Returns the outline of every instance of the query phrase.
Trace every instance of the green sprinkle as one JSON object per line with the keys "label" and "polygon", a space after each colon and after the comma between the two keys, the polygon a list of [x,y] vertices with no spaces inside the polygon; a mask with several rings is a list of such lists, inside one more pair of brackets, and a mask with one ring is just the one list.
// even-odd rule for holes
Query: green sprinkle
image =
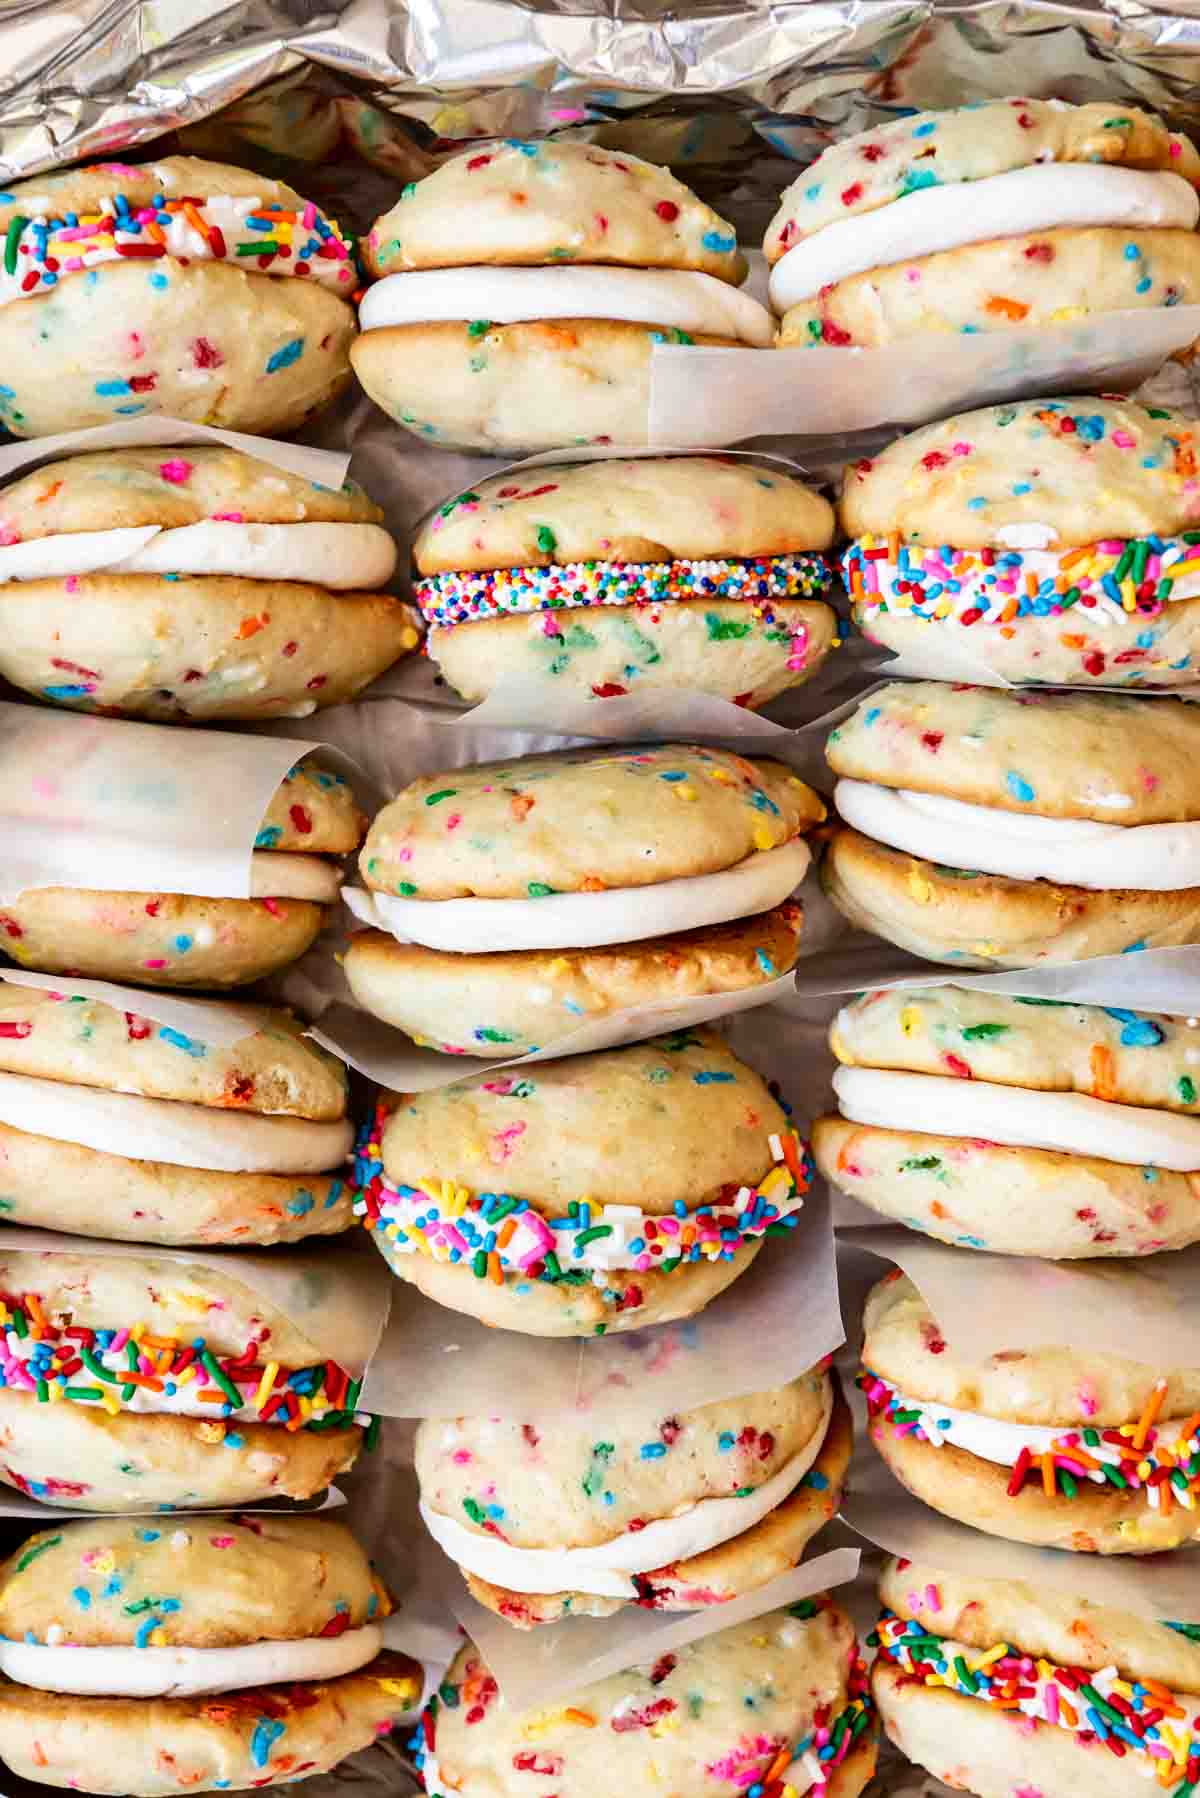
{"label": "green sprinkle", "polygon": [[548,1251],[544,1259],[544,1264],[547,1276],[552,1280],[559,1279],[562,1275],[562,1268],[554,1251]]}
{"label": "green sprinkle", "polygon": [[963,1687],[974,1696],[978,1691],[978,1678],[970,1671],[963,1656],[956,1656],[953,1663],[956,1672]]}
{"label": "green sprinkle", "polygon": [[985,1023],[963,1029],[961,1033],[963,1040],[971,1042],[985,1040],[989,1040],[1009,1032],[1010,1027],[1001,1024],[991,1023]]}
{"label": "green sprinkle", "polygon": [[26,1550],[17,1563],[15,1571],[20,1574],[36,1559],[43,1553],[56,1546],[62,1542],[63,1538],[61,1534],[35,1544]]}
{"label": "green sprinkle", "polygon": [[439,790],[426,796],[424,803],[431,807],[448,798],[455,796],[458,790],[453,788]]}
{"label": "green sprinkle", "polygon": [[1177,1086],[1178,1095],[1183,1102],[1190,1105],[1196,1101],[1196,1086],[1189,1076],[1180,1076]]}
{"label": "green sprinkle", "polygon": [[475,320],[468,323],[468,334],[470,338],[477,339],[483,336],[491,327],[491,320]]}
{"label": "green sprinkle", "polygon": [[[101,1389],[97,1387],[68,1386],[64,1389],[65,1395],[68,1399],[86,1402],[96,1402],[102,1400],[104,1395]],[[128,1393],[132,1393],[133,1388],[127,1388]]]}
{"label": "green sprinkle", "polygon": [[1077,1496],[1078,1488],[1075,1478],[1064,1469],[1060,1468],[1057,1473],[1063,1492],[1069,1499],[1073,1499]]}
{"label": "green sprinkle", "polygon": [[235,1410],[240,1409],[244,1402],[242,1395],[226,1374],[211,1352],[207,1349],[202,1352],[200,1359],[214,1384],[219,1387]]}
{"label": "green sprinkle", "polygon": [[598,1225],[581,1232],[575,1239],[575,1246],[577,1250],[585,1247],[590,1243],[612,1234],[613,1230],[612,1226]]}
{"label": "green sprinkle", "polygon": [[475,1252],[472,1261],[472,1269],[477,1278],[482,1279],[486,1277],[487,1271],[487,1257],[485,1252],[481,1249]]}
{"label": "green sprinkle", "polygon": [[397,892],[402,896],[409,897],[414,895],[418,890],[416,884],[408,881],[401,881],[397,883]]}
{"label": "green sprinkle", "polygon": [[536,540],[538,550],[547,554],[553,554],[557,549],[557,539],[552,529],[544,524],[537,527]]}
{"label": "green sprinkle", "polygon": [[80,1357],[94,1376],[110,1384],[116,1384],[120,1383],[116,1375],[108,1371],[98,1359],[90,1348],[81,1344],[79,1348]]}
{"label": "green sprinkle", "polygon": [[539,881],[530,881],[527,888],[528,895],[533,898],[545,897],[553,895],[558,891],[550,885]]}
{"label": "green sprinkle", "polygon": [[281,244],[276,240],[267,239],[247,244],[241,244],[236,247],[235,254],[239,257],[278,253]]}
{"label": "green sprinkle", "polygon": [[17,215],[10,220],[5,239],[4,262],[5,272],[11,276],[16,272],[19,240],[27,221],[25,217]]}
{"label": "green sprinkle", "polygon": [[474,1500],[469,1498],[463,1501],[463,1509],[467,1516],[475,1523],[482,1526],[486,1521],[486,1514],[482,1507]]}
{"label": "green sprinkle", "polygon": [[900,1171],[930,1171],[942,1165],[938,1156],[929,1156],[922,1158],[908,1158],[900,1163]]}

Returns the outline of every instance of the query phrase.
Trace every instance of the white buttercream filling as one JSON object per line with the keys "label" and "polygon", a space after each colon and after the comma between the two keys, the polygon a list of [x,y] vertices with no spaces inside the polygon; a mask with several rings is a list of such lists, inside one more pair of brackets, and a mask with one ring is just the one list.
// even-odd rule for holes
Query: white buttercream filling
{"label": "white buttercream filling", "polygon": [[289,898],[327,904],[337,900],[341,879],[341,869],[337,864],[312,855],[278,851],[254,851],[251,857],[250,897],[257,899],[272,898]]}
{"label": "white buttercream filling", "polygon": [[1140,171],[1105,165],[1047,163],[959,184],[921,188],[876,210],[837,221],[801,239],[777,262],[770,279],[770,300],[778,314],[818,294],[823,287],[867,271],[988,240],[1067,227],[1111,226],[1194,230],[1200,215],[1200,199],[1188,181],[1173,173]]}
{"label": "white buttercream filling", "polygon": [[516,1547],[491,1534],[477,1533],[421,1502],[421,1515],[434,1538],[455,1563],[489,1582],[513,1591],[542,1594],[570,1591],[615,1598],[636,1598],[633,1575],[668,1567],[701,1554],[746,1532],[768,1515],[800,1484],[821,1451],[832,1412],[832,1386],[825,1376],[821,1422],[809,1442],[780,1471],[750,1495],[702,1500],[673,1517],[652,1520],[641,1529],[627,1531],[600,1545],[565,1549],[535,1549]]}
{"label": "white buttercream filling", "polygon": [[264,1685],[332,1679],[355,1671],[374,1659],[383,1646],[382,1626],[370,1623],[337,1636],[263,1642],[220,1648],[52,1645],[0,1640],[0,1672],[18,1684],[68,1695],[138,1698],[178,1698],[240,1690]]}
{"label": "white buttercream filling", "polygon": [[103,569],[120,574],[168,573],[306,582],[334,589],[379,587],[391,577],[396,563],[396,546],[387,531],[371,523],[312,523],[274,524],[210,520],[169,530],[153,525],[92,532],[65,533],[0,547],[0,583],[86,575]]}
{"label": "white buttercream filling", "polygon": [[106,1091],[10,1073],[0,1073],[0,1122],[14,1129],[129,1159],[234,1173],[314,1174],[334,1169],[344,1162],[353,1144],[353,1128],[348,1119],[331,1122],[228,1111],[196,1104]]}
{"label": "white buttercream filling", "polygon": [[945,866],[1023,880],[1044,879],[1094,890],[1108,890],[1116,886],[1152,891],[1173,891],[1200,885],[1200,821],[1123,826],[1090,820],[1049,818],[1033,812],[1017,813],[905,789],[893,789],[860,780],[840,779],[834,792],[837,810],[846,823],[886,845]]}
{"label": "white buttercream filling", "polygon": [[713,874],[675,879],[643,887],[570,894],[554,893],[535,899],[468,898],[427,902],[349,887],[341,891],[354,916],[398,938],[442,950],[466,953],[541,948],[591,947],[641,940],[750,916],[782,903],[802,880],[812,859],[807,844],[799,836],[771,850],[757,852],[735,867]]}
{"label": "white buttercream filling", "polygon": [[1037,1091],[962,1078],[855,1067],[840,1067],[832,1080],[842,1115],[853,1122],[872,1127],[955,1137],[1097,1157],[1122,1164],[1190,1173],[1200,1169],[1200,1119],[1098,1099],[1085,1094]]}
{"label": "white buttercream filling", "polygon": [[775,327],[768,309],[740,289],[700,271],[631,269],[595,266],[557,266],[553,267],[469,267],[407,272],[389,276],[369,287],[360,304],[361,330],[435,322],[507,323],[545,319],[613,319],[699,334],[734,337],[754,347],[770,347]]}

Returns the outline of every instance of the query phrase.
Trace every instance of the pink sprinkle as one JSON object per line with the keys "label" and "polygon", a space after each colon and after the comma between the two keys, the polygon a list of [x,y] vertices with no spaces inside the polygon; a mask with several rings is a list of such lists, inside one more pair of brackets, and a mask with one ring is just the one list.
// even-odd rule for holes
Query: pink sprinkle
{"label": "pink sprinkle", "polygon": [[462,822],[462,814],[458,813],[453,813],[446,819],[446,827],[447,831],[452,831],[458,828]]}
{"label": "pink sprinkle", "polygon": [[921,271],[915,267],[911,267],[906,270],[906,279],[911,284],[919,284],[922,279]]}
{"label": "pink sprinkle", "polygon": [[245,522],[244,514],[237,512],[226,512],[222,513],[217,513],[212,515],[213,521],[241,523]]}
{"label": "pink sprinkle", "polygon": [[284,910],[280,905],[278,900],[273,897],[264,898],[262,902],[267,910],[274,916],[279,917],[285,915]]}
{"label": "pink sprinkle", "polygon": [[560,627],[556,617],[553,613],[547,612],[543,617],[543,633],[549,637],[556,637],[561,635]]}
{"label": "pink sprinkle", "polygon": [[1169,145],[1169,153],[1172,158],[1177,158],[1181,156],[1182,152],[1181,144],[1177,140],[1171,139]]}
{"label": "pink sprinkle", "polygon": [[159,465],[159,472],[162,479],[172,484],[185,484],[192,474],[194,465],[181,458],[173,458]]}
{"label": "pink sprinkle", "polygon": [[972,453],[972,445],[964,441],[959,441],[952,445],[951,453],[956,456],[966,456]]}
{"label": "pink sprinkle", "polygon": [[235,1537],[228,1535],[214,1536],[210,1538],[211,1545],[216,1548],[223,1549],[233,1546],[235,1542]]}
{"label": "pink sprinkle", "polygon": [[317,214],[315,205],[310,201],[305,207],[302,216],[302,223],[304,228],[311,231],[315,225]]}
{"label": "pink sprinkle", "polygon": [[397,860],[403,863],[408,863],[412,861],[413,855],[413,850],[409,847],[404,847],[397,851]]}
{"label": "pink sprinkle", "polygon": [[143,966],[150,969],[161,969],[167,967],[167,961],[161,958],[148,960],[143,963]]}
{"label": "pink sprinkle", "polygon": [[65,591],[69,594],[73,594],[77,592],[79,588],[79,577],[72,575],[66,577],[64,583]]}
{"label": "pink sprinkle", "polygon": [[465,1450],[458,1450],[453,1453],[451,1459],[455,1465],[465,1465],[470,1463],[472,1459],[470,1452]]}
{"label": "pink sprinkle", "polygon": [[505,1161],[511,1157],[515,1141],[526,1132],[527,1126],[524,1122],[518,1122],[493,1135],[490,1157],[493,1163]]}
{"label": "pink sprinkle", "polygon": [[114,1337],[110,1346],[113,1353],[122,1351],[129,1339],[129,1329],[126,1327],[120,1330]]}
{"label": "pink sprinkle", "polygon": [[1135,447],[1136,439],[1128,432],[1124,430],[1113,431],[1111,441],[1119,448],[1126,449]]}
{"label": "pink sprinkle", "polygon": [[940,1591],[934,1584],[928,1584],[925,1590],[925,1601],[934,1612],[940,1612],[942,1607]]}
{"label": "pink sprinkle", "polygon": [[65,269],[71,272],[77,272],[83,269],[85,265],[81,257],[76,256],[65,259],[64,264]]}

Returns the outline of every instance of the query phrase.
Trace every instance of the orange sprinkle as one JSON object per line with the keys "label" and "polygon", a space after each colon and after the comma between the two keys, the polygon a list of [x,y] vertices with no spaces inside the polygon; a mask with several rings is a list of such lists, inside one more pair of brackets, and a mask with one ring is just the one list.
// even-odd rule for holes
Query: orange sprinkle
{"label": "orange sprinkle", "polygon": [[1083,649],[1087,639],[1080,633],[1063,633],[1060,637],[1060,642],[1069,649]]}
{"label": "orange sprinkle", "polygon": [[488,1255],[488,1276],[495,1285],[503,1287],[504,1277],[500,1257],[497,1251],[493,1250]]}
{"label": "orange sprinkle", "polygon": [[1041,1456],[1041,1464],[1043,1487],[1046,1496],[1052,1498],[1056,1496],[1055,1472],[1054,1457],[1047,1452]]}
{"label": "orange sprinkle", "polygon": [[593,1714],[573,1707],[567,1707],[563,1713],[565,1719],[578,1725],[588,1728],[596,1728],[597,1720]]}
{"label": "orange sprinkle", "polygon": [[1039,583],[1037,576],[1030,572],[1027,572],[1025,578],[1026,595],[1031,599],[1035,599],[1038,595]]}
{"label": "orange sprinkle", "polygon": [[165,247],[167,240],[165,234],[155,220],[143,220],[142,229],[147,237]]}
{"label": "orange sprinkle", "polygon": [[1001,622],[1006,624],[1011,622],[1017,614],[1019,610],[1019,601],[1014,598],[1008,601],[1001,615]]}
{"label": "orange sprinkle", "polygon": [[1200,1430],[1200,1412],[1193,1414],[1177,1432],[1177,1440],[1187,1441]]}
{"label": "orange sprinkle", "polygon": [[1140,1452],[1144,1448],[1149,1431],[1160,1412],[1166,1396],[1167,1382],[1160,1378],[1156,1383],[1139,1419],[1132,1439],[1133,1447]]}
{"label": "orange sprinkle", "polygon": [[43,1329],[47,1326],[47,1320],[41,1306],[40,1301],[37,1294],[25,1294],[23,1300],[24,1306],[27,1312],[38,1326]]}
{"label": "orange sprinkle", "polygon": [[1030,309],[1029,305],[1003,296],[990,296],[985,303],[985,309],[989,315],[1002,317],[1017,322],[1026,318]]}
{"label": "orange sprinkle", "polygon": [[164,1388],[161,1380],[153,1376],[130,1370],[125,1370],[120,1373],[120,1383],[144,1387],[149,1390],[161,1392]]}
{"label": "orange sprinkle", "polygon": [[223,1404],[227,1402],[227,1395],[217,1388],[209,1386],[194,1391],[193,1397],[203,1402]]}
{"label": "orange sprinkle", "polygon": [[498,1248],[502,1250],[507,1247],[515,1231],[516,1221],[514,1217],[509,1217],[503,1223],[497,1239]]}
{"label": "orange sprinkle", "polygon": [[1175,1707],[1172,1714],[1181,1714],[1175,1703],[1174,1697],[1170,1690],[1161,1684],[1149,1678],[1139,1678],[1137,1683],[1143,1686],[1158,1704]]}
{"label": "orange sprinkle", "polygon": [[787,1768],[792,1764],[793,1756],[791,1746],[782,1747],[761,1781],[768,1789],[773,1782],[782,1778]]}
{"label": "orange sprinkle", "polygon": [[1104,1044],[1093,1044],[1090,1051],[1089,1060],[1093,1086],[1093,1097],[1104,1100],[1113,1100],[1116,1096],[1115,1069],[1112,1053]]}
{"label": "orange sprinkle", "polygon": [[900,532],[894,531],[889,533],[887,542],[889,561],[898,562],[901,542]]}
{"label": "orange sprinkle", "polygon": [[1082,562],[1090,558],[1093,552],[1093,546],[1086,545],[1075,549],[1060,558],[1059,566],[1063,573],[1068,573]]}
{"label": "orange sprinkle", "polygon": [[[1059,1691],[1059,1710],[1070,1728],[1076,1728],[1078,1721],[1078,1714],[1063,1693],[1060,1686]],[[1144,1680],[1138,1683],[1145,1684]]]}
{"label": "orange sprinkle", "polygon": [[46,1755],[40,1743],[35,1739],[32,1745],[32,1757],[34,1764],[40,1767],[44,1767],[50,1764]]}
{"label": "orange sprinkle", "polygon": [[253,636],[263,629],[270,621],[270,614],[265,612],[257,617],[251,616],[243,619],[236,633],[236,640],[244,640]]}

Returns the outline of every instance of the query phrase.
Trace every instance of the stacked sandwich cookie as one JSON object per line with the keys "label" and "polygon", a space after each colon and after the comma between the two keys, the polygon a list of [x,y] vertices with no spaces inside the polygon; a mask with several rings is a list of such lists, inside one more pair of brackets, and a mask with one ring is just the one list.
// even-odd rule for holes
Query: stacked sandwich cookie
{"label": "stacked sandwich cookie", "polygon": [[1017,997],[948,985],[896,988],[863,994],[839,1011],[829,1036],[839,1067],[833,1082],[841,1115],[816,1119],[812,1134],[816,1164],[829,1182],[885,1215],[954,1245],[1051,1259],[1154,1254],[1200,1241],[1200,1040],[1195,1021],[1112,1008]]}
{"label": "stacked sandwich cookie", "polygon": [[473,1643],[464,1644],[426,1711],[412,1745],[428,1798],[519,1798],[544,1785],[563,1798],[590,1798],[612,1789],[636,1798],[703,1792],[713,1798],[809,1798],[857,1798],[874,1774],[876,1753],[867,1678],[851,1622],[828,1598],[817,1598],[735,1625],[581,1689],[566,1704],[523,1714],[510,1707]]}
{"label": "stacked sandwich cookie", "polygon": [[824,600],[834,581],[825,553],[833,541],[833,516],[826,500],[777,465],[699,456],[688,458],[610,459],[494,477],[440,507],[415,539],[416,595],[429,627],[428,651],[451,686],[469,700],[481,699],[506,680],[533,681],[550,690],[607,697],[659,687],[710,693],[754,709],[813,675],[836,640],[837,617]]}
{"label": "stacked sandwich cookie", "polygon": [[290,772],[271,800],[250,856],[250,898],[115,891],[59,886],[29,888],[0,905],[0,949],[21,967],[46,973],[83,975],[156,988],[230,988],[260,980],[294,962],[313,944],[338,896],[341,869],[336,859],[359,846],[366,821],[345,779],[306,759]]}
{"label": "stacked sandwich cookie", "polygon": [[838,776],[834,800],[843,823],[832,835],[822,867],[826,891],[849,920],[926,959],[964,966],[1009,968],[1196,943],[1200,937],[1200,715],[1186,700],[1077,693],[1035,694],[925,682],[893,683],[868,694],[828,739],[826,758]]}
{"label": "stacked sandwich cookie", "polygon": [[0,982],[0,1152],[4,1221],[117,1240],[173,1245],[260,1246],[341,1232],[353,1225],[352,1192],[342,1167],[353,1144],[344,1065],[306,1037],[288,1012],[257,1007],[248,1033],[228,1048],[87,996]]}
{"label": "stacked sandwich cookie", "polygon": [[1200,1653],[1194,1623],[1160,1621],[1028,1581],[984,1578],[892,1558],[879,1581],[884,1614],[867,1643],[875,1651],[870,1686],[885,1732],[908,1758],[957,1789],[988,1798],[1035,1792],[1042,1798],[1072,1798],[1083,1791],[1101,1798],[1134,1798],[1156,1784],[1168,1798],[1190,1798],[1200,1780]]}
{"label": "stacked sandwich cookie", "polygon": [[908,1278],[893,1272],[872,1290],[865,1309],[862,1386],[871,1412],[870,1438],[897,1478],[931,1508],[991,1535],[1044,1547],[1101,1555],[1152,1554],[1194,1543],[1200,1536],[1196,1499],[1200,1476],[1200,1368],[1153,1368],[1125,1355],[1076,1352],[1068,1343],[973,1358],[945,1339],[928,1307]]}
{"label": "stacked sandwich cookie", "polygon": [[446,1051],[491,1055],[547,1048],[582,1024],[634,1004],[750,989],[787,972],[795,962],[801,912],[789,899],[811,862],[804,835],[826,815],[818,796],[781,764],[693,746],[574,751],[446,771],[414,781],[377,815],[359,860],[366,889],[344,889],[353,912],[378,928],[355,936],[345,957],[346,977],[363,1008]]}
{"label": "stacked sandwich cookie", "polygon": [[912,113],[833,144],[786,190],[765,239],[772,305],[782,317],[779,346],[889,346],[929,333],[978,333],[1017,326],[1041,329],[1092,315],[1194,303],[1200,295],[1199,155],[1188,137],[1172,132],[1153,114],[1115,102],[1079,104],[1005,97],[946,111]]}
{"label": "stacked sandwich cookie", "polygon": [[303,1291],[307,1310],[300,1318],[285,1314],[231,1258],[190,1262],[142,1253],[103,1253],[81,1244],[79,1253],[17,1249],[0,1252],[0,1291],[4,1292],[0,1382],[0,1479],[32,1497],[91,1513],[255,1504],[276,1497],[310,1499],[354,1463],[363,1442],[376,1434],[376,1421],[356,1409],[360,1383],[340,1364],[334,1299],[337,1274],[314,1259],[294,1269],[294,1291]]}
{"label": "stacked sandwich cookie", "polygon": [[800,1560],[806,1544],[839,1507],[851,1446],[850,1418],[834,1377],[823,1365],[778,1388],[667,1415],[644,1407],[598,1427],[555,1417],[536,1425],[513,1419],[477,1417],[425,1421],[417,1431],[416,1460],[425,1526],[464,1573],[472,1596],[520,1629],[569,1616],[606,1616],[632,1603],[647,1609],[679,1611],[717,1606],[779,1578]]}
{"label": "stacked sandwich cookie", "polygon": [[651,352],[656,342],[770,347],[774,329],[768,310],[738,289],[746,271],[733,228],[662,167],[589,143],[507,141],[464,152],[421,181],[408,184],[363,241],[363,258],[374,280],[362,300],[354,370],[370,397],[398,422],[437,445],[497,451],[647,442]]}
{"label": "stacked sandwich cookie", "polygon": [[244,1790],[322,1774],[379,1738],[419,1707],[424,1675],[420,1664],[383,1644],[391,1601],[352,1534],[340,1523],[318,1518],[243,1518],[218,1514],[150,1523],[145,1517],[72,1522],[32,1536],[0,1568],[0,1752],[8,1769],[31,1782],[127,1798],[170,1798],[184,1790]]}
{"label": "stacked sandwich cookie", "polygon": [[499,1327],[539,1336],[587,1336],[694,1315],[748,1269],[768,1234],[783,1236],[794,1228],[811,1182],[811,1161],[780,1103],[761,1078],[710,1031],[682,1031],[671,1037],[476,1078],[419,1094],[384,1097],[362,1135],[356,1176],[363,1221],[393,1271],[439,1302]]}
{"label": "stacked sandwich cookie", "polygon": [[1018,684],[1167,688],[1194,682],[1200,653],[1200,547],[1195,420],[1159,407],[1148,408],[1120,398],[1018,400],[951,418],[900,438],[875,457],[848,465],[839,506],[844,535],[851,540],[843,564],[855,620],[868,638],[903,655],[907,672],[947,679],[995,677]]}
{"label": "stacked sandwich cookie", "polygon": [[334,221],[284,183],[232,166],[182,156],[137,166],[111,162],[31,178],[0,195],[3,268],[0,274],[0,420],[17,437],[39,437],[153,412],[265,435],[295,430],[336,395],[350,379],[348,350],[355,331],[353,251]]}
{"label": "stacked sandwich cookie", "polygon": [[378,590],[393,574],[397,554],[380,509],[354,484],[333,490],[230,448],[192,447],[108,450],[49,463],[0,491],[0,674],[17,686],[56,705],[156,719],[253,719],[307,716],[319,707],[346,702],[419,641],[414,615],[404,603]]}

